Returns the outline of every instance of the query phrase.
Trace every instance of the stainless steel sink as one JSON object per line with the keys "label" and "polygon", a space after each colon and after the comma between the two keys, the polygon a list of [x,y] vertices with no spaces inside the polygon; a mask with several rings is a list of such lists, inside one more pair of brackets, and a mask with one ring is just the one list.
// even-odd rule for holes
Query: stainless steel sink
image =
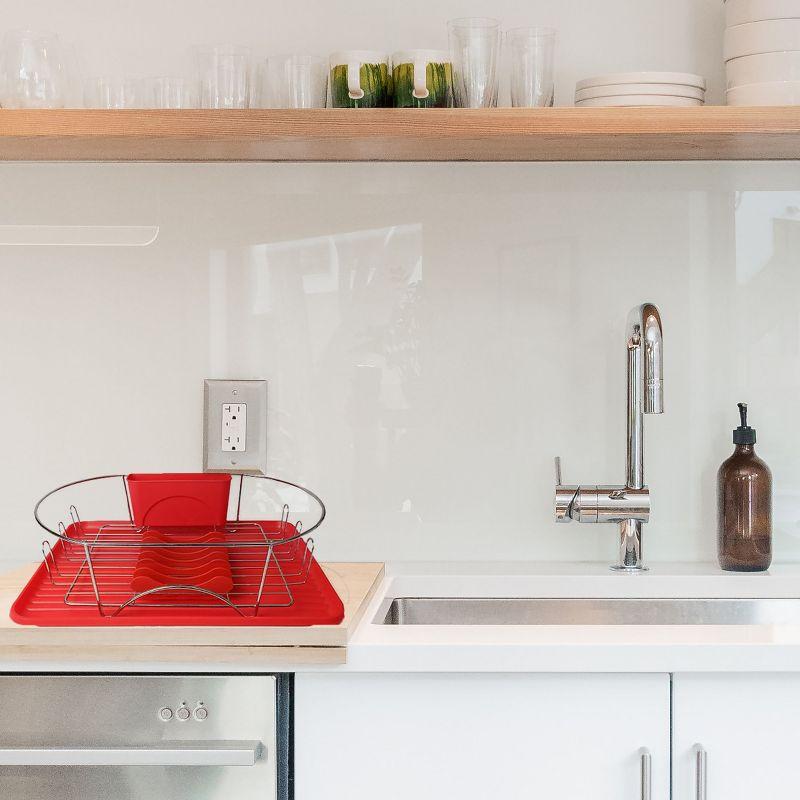
{"label": "stainless steel sink", "polygon": [[398,597],[385,600],[374,620],[375,624],[394,625],[712,625],[800,624],[800,599],[625,599],[570,598],[566,599],[540,598],[478,598]]}

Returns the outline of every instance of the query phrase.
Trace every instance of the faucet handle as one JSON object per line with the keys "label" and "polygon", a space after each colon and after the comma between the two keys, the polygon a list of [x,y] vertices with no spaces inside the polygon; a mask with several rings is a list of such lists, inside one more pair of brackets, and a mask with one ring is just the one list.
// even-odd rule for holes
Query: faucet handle
{"label": "faucet handle", "polygon": [[574,506],[581,487],[577,486],[564,486],[562,480],[561,459],[559,455],[554,458],[555,478],[556,483],[555,490],[555,517],[557,522],[569,522],[572,518]]}

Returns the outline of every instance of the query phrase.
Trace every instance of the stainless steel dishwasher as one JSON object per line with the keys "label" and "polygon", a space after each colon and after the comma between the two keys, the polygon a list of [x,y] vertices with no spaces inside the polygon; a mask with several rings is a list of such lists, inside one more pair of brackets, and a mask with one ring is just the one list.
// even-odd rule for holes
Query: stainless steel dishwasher
{"label": "stainless steel dishwasher", "polygon": [[236,800],[289,800],[291,787],[291,675],[34,675],[0,674],[0,797],[4,800]]}

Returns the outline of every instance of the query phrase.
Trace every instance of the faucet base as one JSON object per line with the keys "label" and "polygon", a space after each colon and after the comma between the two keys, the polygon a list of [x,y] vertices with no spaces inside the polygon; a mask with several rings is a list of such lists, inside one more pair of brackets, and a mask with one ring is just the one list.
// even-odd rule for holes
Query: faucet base
{"label": "faucet base", "polygon": [[615,564],[609,567],[610,570],[628,573],[636,573],[645,572],[649,570],[648,566],[640,565],[634,566],[630,566]]}
{"label": "faucet base", "polygon": [[645,570],[642,554],[642,521],[635,519],[625,519],[619,523],[620,531],[620,546],[618,563],[611,568],[627,572],[641,571]]}

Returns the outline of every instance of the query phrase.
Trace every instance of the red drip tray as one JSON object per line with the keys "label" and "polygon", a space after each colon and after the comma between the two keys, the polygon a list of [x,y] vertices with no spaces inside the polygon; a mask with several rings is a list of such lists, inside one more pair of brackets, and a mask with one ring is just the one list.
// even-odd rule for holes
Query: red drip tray
{"label": "red drip tray", "polygon": [[[40,565],[11,608],[10,618],[17,623],[44,627],[75,626],[302,626],[339,624],[344,618],[344,605],[302,538],[288,544],[276,544],[272,553],[279,559],[280,571],[271,561],[257,613],[253,609],[260,588],[266,549],[264,545],[250,546],[254,536],[230,523],[233,531],[226,531],[225,538],[238,546],[215,549],[225,554],[234,586],[225,597],[240,608],[242,613],[227,605],[218,597],[200,592],[157,592],[125,605],[134,593],[132,585],[141,586],[141,559],[148,548],[92,546],[92,562],[95,578],[104,606],[103,614],[98,610],[90,572],[86,565],[83,546],[58,540],[47,563],[56,580],[52,582],[45,562]],[[118,523],[99,522],[79,522],[80,531],[68,530],[68,536],[94,542],[101,530]],[[280,524],[272,521],[256,523],[267,535],[278,536]],[[182,528],[180,533],[161,528],[162,534],[191,538],[194,534],[190,529]],[[209,535],[206,528],[196,532],[198,542]],[[160,546],[150,550],[161,553]],[[290,598],[284,581],[289,584]]]}

